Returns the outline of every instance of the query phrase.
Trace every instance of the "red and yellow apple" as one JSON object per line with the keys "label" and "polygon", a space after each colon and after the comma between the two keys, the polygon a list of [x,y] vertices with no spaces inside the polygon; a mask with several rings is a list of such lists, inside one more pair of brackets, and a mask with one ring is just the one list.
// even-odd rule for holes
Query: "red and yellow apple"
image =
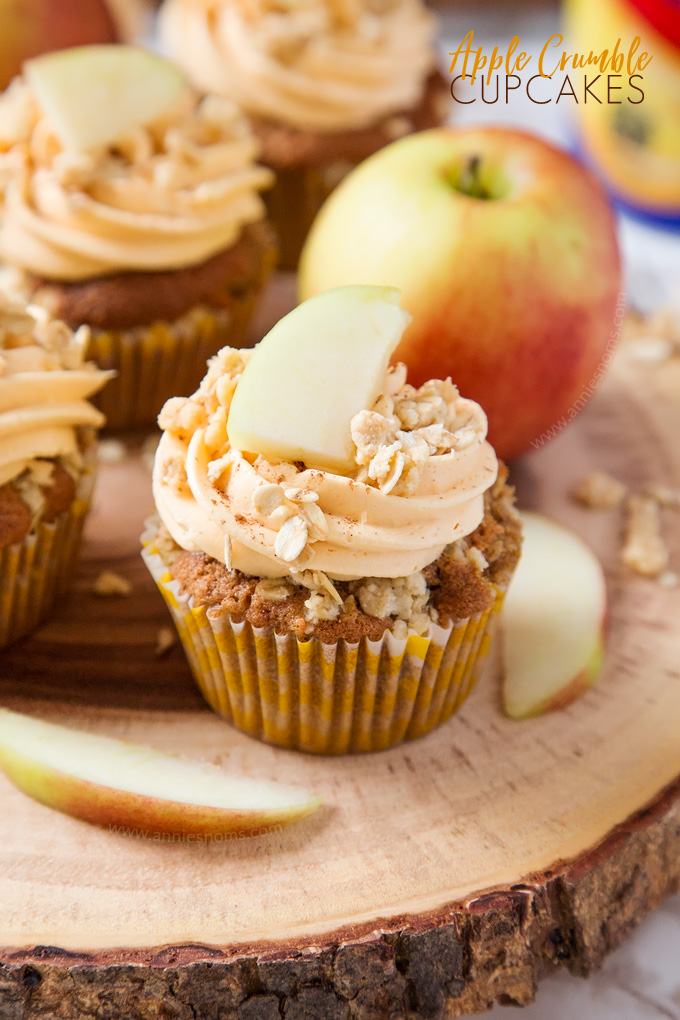
{"label": "red and yellow apple", "polygon": [[480,401],[490,420],[490,439],[504,459],[519,455],[544,432],[584,404],[610,342],[620,288],[620,267],[614,216],[598,181],[564,152],[529,134],[498,128],[442,128],[409,136],[381,150],[350,173],[321,209],[305,245],[300,264],[300,299],[305,299],[327,289],[348,284],[372,284],[399,288],[403,306],[414,317],[393,357],[409,364],[409,380],[417,385],[429,378],[450,375],[465,396]]}
{"label": "red and yellow apple", "polygon": [[25,60],[43,53],[75,45],[115,42],[117,37],[115,20],[105,0],[23,0],[0,0],[0,88],[4,88],[19,71]]}
{"label": "red and yellow apple", "polygon": [[315,811],[322,799],[302,789],[276,782],[231,774],[209,764],[173,756],[146,747],[57,725],[0,708],[0,767],[18,788],[41,803],[75,817],[102,826],[132,828],[139,832],[184,833],[203,838],[231,832],[248,833],[260,828],[291,823]]}
{"label": "red and yellow apple", "polygon": [[564,707],[585,692],[596,682],[604,661],[604,637],[607,603],[606,583],[600,561],[576,534],[554,521],[535,513],[522,513],[524,539],[520,561],[509,587],[502,614],[503,697],[506,714],[520,719]]}

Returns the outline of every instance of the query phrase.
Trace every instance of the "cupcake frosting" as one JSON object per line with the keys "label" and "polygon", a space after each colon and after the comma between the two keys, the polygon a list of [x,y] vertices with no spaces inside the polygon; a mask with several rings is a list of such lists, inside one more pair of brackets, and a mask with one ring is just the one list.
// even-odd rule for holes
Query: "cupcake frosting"
{"label": "cupcake frosting", "polygon": [[77,430],[79,426],[102,426],[104,416],[89,403],[88,398],[101,389],[113,373],[97,370],[94,365],[84,362],[83,355],[88,336],[85,326],[75,334],[62,323],[46,318],[40,309],[28,310],[3,302],[0,306],[0,486],[12,481],[37,460],[78,455]]}
{"label": "cupcake frosting", "polygon": [[76,281],[124,271],[155,271],[181,268],[196,264],[234,244],[244,226],[261,218],[265,212],[258,191],[271,183],[271,173],[255,164],[256,144],[244,117],[230,101],[215,97],[201,99],[187,93],[169,115],[118,140],[116,144],[83,153],[64,149],[26,82],[18,78],[0,100],[0,260],[49,280]]}
{"label": "cupcake frosting", "polygon": [[204,381],[194,397],[169,401],[158,420],[164,431],[154,467],[154,497],[161,519],[177,544],[188,551],[202,552],[249,575],[261,577],[295,576],[311,570],[318,588],[328,579],[344,580],[362,577],[406,577],[439,558],[446,546],[476,530],[484,515],[484,492],[495,483],[498,467],[495,455],[486,438],[487,419],[478,404],[461,398],[450,381],[431,381],[418,390],[406,385],[403,365],[389,371],[385,387],[374,408],[358,413],[351,423],[356,452],[354,473],[347,476],[295,464],[248,456],[228,446],[226,423],[230,401],[249,353],[225,348],[213,361]]}
{"label": "cupcake frosting", "polygon": [[434,64],[433,45],[436,21],[419,0],[213,0],[166,0],[161,15],[161,34],[167,48],[189,76],[200,88],[232,98],[250,115],[298,129],[327,132],[366,127],[392,113],[412,108],[419,101],[425,80]]}

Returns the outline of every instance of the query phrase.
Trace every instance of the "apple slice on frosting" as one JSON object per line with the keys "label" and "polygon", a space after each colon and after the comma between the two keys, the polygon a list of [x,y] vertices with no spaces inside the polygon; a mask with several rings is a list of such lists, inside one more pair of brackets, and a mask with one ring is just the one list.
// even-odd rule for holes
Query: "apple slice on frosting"
{"label": "apple slice on frosting", "polygon": [[522,513],[524,539],[520,561],[510,584],[502,615],[504,683],[503,690],[505,710],[509,716],[520,719],[564,707],[594,684],[600,672],[604,656],[604,632],[607,602],[606,584],[600,562],[584,542],[572,532],[555,522],[538,514]]}
{"label": "apple slice on frosting", "polygon": [[274,782],[230,774],[209,764],[172,756],[147,747],[68,728],[0,708],[0,767],[18,788],[41,803],[85,821],[104,826],[123,826],[146,832],[188,833],[201,838],[236,831],[243,834],[265,826],[289,824],[317,810],[322,799],[303,789]]}
{"label": "apple slice on frosting", "polygon": [[187,85],[178,69],[166,59],[140,47],[113,44],[76,47],[46,54],[26,62],[23,67],[24,76],[63,146],[70,149],[87,150],[114,142],[132,130],[161,116],[175,104]]}
{"label": "apple slice on frosting", "polygon": [[231,403],[227,426],[231,446],[240,451],[288,461],[303,461],[307,466],[348,473],[354,465],[350,423],[357,411],[370,408],[380,392],[390,358],[411,318],[399,305],[400,291],[390,287],[347,286],[327,291],[302,303],[277,323],[255,349],[243,373]]}

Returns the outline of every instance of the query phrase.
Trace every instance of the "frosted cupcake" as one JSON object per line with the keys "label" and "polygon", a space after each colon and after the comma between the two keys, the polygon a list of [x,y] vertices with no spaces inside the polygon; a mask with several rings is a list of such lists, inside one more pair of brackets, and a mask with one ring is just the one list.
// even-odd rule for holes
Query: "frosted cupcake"
{"label": "frosted cupcake", "polygon": [[489,645],[493,624],[519,553],[520,527],[505,474],[486,439],[486,417],[477,403],[461,398],[451,381],[432,380],[417,390],[407,384],[404,365],[386,368],[408,318],[398,305],[398,291],[350,287],[327,292],[303,304],[279,323],[252,353],[225,348],[212,362],[199,390],[190,398],[169,401],[159,418],[164,434],[155,459],[154,494],[158,515],[143,538],[145,559],[171,609],[198,683],[211,706],[244,731],[280,746],[324,753],[377,750],[426,733],[452,715],[472,690]]}
{"label": "frosted cupcake", "polygon": [[64,51],[31,61],[0,99],[0,258],[4,264],[4,290],[43,306],[74,329],[85,323],[92,329],[88,356],[118,374],[99,402],[111,427],[151,424],[168,396],[193,392],[204,372],[206,359],[227,343],[237,347],[246,342],[247,328],[260,290],[274,263],[274,250],[259,191],[271,181],[271,172],[255,164],[257,144],[243,115],[224,98],[200,97],[188,90],[179,72],[163,59],[129,46],[100,46]]}
{"label": "frosted cupcake", "polygon": [[0,648],[24,635],[49,614],[56,600],[68,584],[76,562],[82,527],[89,505],[94,478],[96,429],[104,423],[103,415],[88,401],[107,381],[109,374],[82,360],[88,340],[86,329],[75,334],[62,323],[51,321],[45,315],[0,301]]}
{"label": "frosted cupcake", "polygon": [[270,216],[280,238],[282,268],[295,269],[306,232],[323,201],[343,176],[355,165],[399,136],[439,125],[445,118],[451,101],[445,84],[435,69],[434,37],[435,19],[419,0],[303,0],[164,0],[159,28],[166,48],[198,88],[234,99],[246,112],[261,143],[263,161],[275,170],[278,181],[267,197]]}

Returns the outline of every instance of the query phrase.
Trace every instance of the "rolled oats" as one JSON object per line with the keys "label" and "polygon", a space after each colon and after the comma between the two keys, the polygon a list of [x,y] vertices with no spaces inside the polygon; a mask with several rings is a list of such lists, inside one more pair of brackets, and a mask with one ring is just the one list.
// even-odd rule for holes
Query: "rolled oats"
{"label": "rolled oats", "polygon": [[283,524],[277,534],[274,547],[276,556],[288,563],[298,560],[303,552],[307,543],[309,531],[307,522],[298,515],[287,519]]}
{"label": "rolled oats", "polygon": [[233,565],[232,541],[229,535],[225,535],[224,540],[224,547],[223,551],[224,557],[224,563],[227,570],[231,570]]}
{"label": "rolled oats", "polygon": [[267,483],[258,485],[252,496],[252,502],[254,510],[266,517],[270,517],[273,512],[284,504],[284,493],[282,489],[278,484],[272,483]]}
{"label": "rolled oats", "polygon": [[307,502],[300,505],[300,513],[308,524],[309,536],[309,541],[323,541],[328,537],[330,529],[328,522],[323,512],[316,502]]}

